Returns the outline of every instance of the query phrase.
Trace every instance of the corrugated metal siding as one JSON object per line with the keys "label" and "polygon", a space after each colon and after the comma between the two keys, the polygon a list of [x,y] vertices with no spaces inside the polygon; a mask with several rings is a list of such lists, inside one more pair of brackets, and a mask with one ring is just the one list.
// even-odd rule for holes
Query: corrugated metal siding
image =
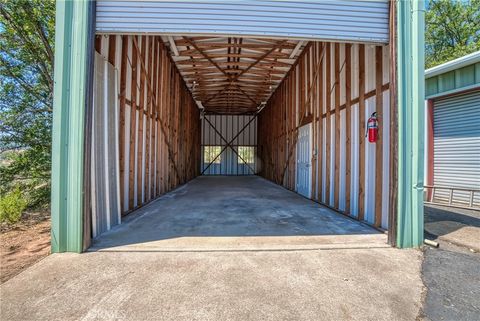
{"label": "corrugated metal siding", "polygon": [[[199,175],[200,161],[200,115],[199,110],[167,52],[160,37],[156,36],[129,36],[112,35],[98,37],[97,51],[116,68],[118,85],[117,92],[118,119],[116,125],[118,132],[114,137],[119,143],[118,161],[120,186],[121,213],[124,215]],[[98,99],[104,94],[97,94],[94,99]],[[168,95],[161,95],[165,91]]]}
{"label": "corrugated metal siding", "polygon": [[480,62],[478,63],[463,67],[459,69],[451,71],[426,79],[426,98],[433,98],[436,96],[445,95],[445,93],[450,93],[464,91],[467,89],[475,87],[480,87]]}
{"label": "corrugated metal siding", "polygon": [[251,0],[229,1],[115,1],[97,0],[96,28],[98,33],[145,33],[168,34],[207,34],[259,36],[324,40],[342,40],[383,43],[387,43],[389,34],[388,22],[389,2],[385,0],[375,1],[335,1],[331,0],[311,1],[255,1]]}
{"label": "corrugated metal siding", "polygon": [[114,66],[108,63],[100,54],[95,53],[95,62],[94,94],[92,128],[91,173],[92,188],[91,190],[92,208],[92,227],[93,237],[97,236],[114,226],[120,224],[120,200],[119,177],[118,150],[118,110],[117,101],[118,89],[116,72]]}
{"label": "corrugated metal siding", "polygon": [[[436,100],[434,107],[434,186],[456,187],[472,189],[480,189],[480,91]],[[470,194],[466,192],[459,191],[454,193],[453,197],[454,201],[461,202],[468,205]],[[449,192],[445,190],[436,190],[435,195],[436,201],[448,201]],[[477,194],[474,201],[475,205],[480,207],[480,195]]]}
{"label": "corrugated metal siding", "polygon": [[[257,128],[257,122],[255,116],[251,115],[205,115],[202,120],[202,155],[201,170],[203,175],[251,175],[256,174],[257,168],[256,156],[249,160],[244,158],[248,165],[239,158],[238,154],[242,155],[239,149],[247,147],[251,147],[256,155]],[[215,158],[220,153],[216,151],[222,151],[213,164],[210,164],[211,160],[205,160],[205,149],[211,148]],[[228,142],[235,150],[234,152],[231,147],[226,147]]]}
{"label": "corrugated metal siding", "polygon": [[[389,197],[390,185],[390,94],[389,89],[384,90],[382,96],[382,116],[379,123],[379,133],[382,138],[382,153],[377,156],[376,145],[365,140],[365,130],[361,128],[376,109],[376,96],[366,95],[370,93],[375,94],[377,61],[375,46],[365,46],[365,62],[360,62],[360,44],[352,44],[350,58],[351,72],[350,96],[352,101],[349,120],[345,105],[347,88],[346,81],[346,68],[342,68],[346,63],[346,44],[339,44],[338,49],[340,73],[338,82],[335,81],[335,45],[326,52],[319,68],[323,72],[314,85],[308,84],[308,59],[310,58],[310,69],[314,68],[315,55],[321,56],[320,46],[314,52],[312,46],[309,53],[304,55],[291,73],[285,79],[270,99],[258,118],[259,139],[258,143],[259,157],[262,162],[261,175],[275,181],[285,169],[285,178],[282,182],[285,187],[293,190],[292,178],[296,177],[295,166],[297,159],[293,156],[288,163],[289,142],[294,141],[294,128],[298,127],[302,94],[304,103],[308,98],[308,90],[302,91],[302,86],[316,89],[310,94],[314,101],[310,105],[311,113],[316,113],[318,120],[314,126],[314,139],[312,151],[315,152],[312,167],[312,180],[316,180],[312,187],[312,199],[347,213],[353,217],[360,218],[371,224],[375,224],[378,198],[381,198],[381,221],[379,225],[384,228],[388,228]],[[390,80],[389,46],[382,46],[383,75],[382,84],[387,85]],[[359,105],[360,85],[360,64],[364,64],[365,97],[365,105],[361,110]],[[335,110],[336,100],[334,89],[337,83],[340,89],[339,104],[345,106],[339,113],[339,128],[336,128],[336,114]],[[338,207],[335,203],[335,187],[338,183]],[[347,141],[347,120],[350,124],[350,135]],[[350,144],[350,160],[347,162],[347,148]],[[339,173],[338,180],[334,177],[336,165]],[[327,107],[330,99],[330,116],[327,116]],[[339,143],[338,153],[335,150],[336,138]],[[376,184],[378,174],[381,178],[381,184]],[[377,162],[382,159],[381,172]],[[331,127],[327,136],[327,121]],[[327,76],[330,80],[330,87],[327,87]],[[351,173],[347,181],[347,172]]]}

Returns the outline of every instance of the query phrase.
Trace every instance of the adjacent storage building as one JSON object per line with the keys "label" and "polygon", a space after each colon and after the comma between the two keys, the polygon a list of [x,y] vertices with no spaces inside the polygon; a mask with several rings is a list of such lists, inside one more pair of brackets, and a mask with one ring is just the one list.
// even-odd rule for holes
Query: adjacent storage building
{"label": "adjacent storage building", "polygon": [[[423,99],[424,95],[423,54],[423,3],[419,1],[276,1],[239,0],[235,1],[97,1],[57,2],[53,146],[52,209],[52,250],[81,252],[89,247],[91,239],[121,223],[124,217],[158,197],[200,175],[258,175],[350,217],[388,232],[390,244],[400,247],[417,247],[423,242]],[[378,133],[375,137],[366,135],[371,124]]]}
{"label": "adjacent storage building", "polygon": [[432,68],[426,71],[426,105],[427,111],[426,124],[426,140],[427,144],[426,161],[426,171],[427,201],[430,202],[476,209],[480,209],[480,66],[480,51],[471,54]]}

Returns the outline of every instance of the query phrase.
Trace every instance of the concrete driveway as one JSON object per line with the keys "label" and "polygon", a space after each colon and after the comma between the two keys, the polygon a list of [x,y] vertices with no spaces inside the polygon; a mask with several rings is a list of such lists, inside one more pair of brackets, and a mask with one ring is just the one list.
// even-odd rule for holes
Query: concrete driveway
{"label": "concrete driveway", "polygon": [[1,320],[234,320],[415,320],[420,313],[423,287],[420,274],[422,253],[416,250],[400,250],[389,247],[384,234],[334,212],[264,180],[255,177],[257,187],[247,188],[252,180],[240,180],[228,189],[217,180],[218,189],[203,189],[209,180],[196,180],[150,204],[120,226],[96,240],[91,252],[80,254],[54,254],[1,285]]}
{"label": "concrete driveway", "polygon": [[420,277],[421,252],[413,250],[379,249],[336,249],[331,250],[215,252],[183,252],[179,253],[143,252],[101,252],[80,254],[53,254],[1,286],[1,320],[137,320],[313,320],[415,320],[421,306],[422,283]]}

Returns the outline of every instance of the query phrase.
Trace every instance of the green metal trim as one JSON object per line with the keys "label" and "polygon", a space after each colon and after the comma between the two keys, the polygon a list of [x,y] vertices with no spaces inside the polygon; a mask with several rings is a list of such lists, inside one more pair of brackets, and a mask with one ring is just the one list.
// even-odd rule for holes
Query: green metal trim
{"label": "green metal trim", "polygon": [[54,88],[53,122],[52,159],[52,193],[51,197],[52,235],[51,248],[52,252],[82,252],[83,214],[82,210],[83,196],[83,180],[85,101],[86,82],[87,43],[89,22],[92,18],[89,9],[96,3],[86,0],[76,0],[72,1],[56,1],[56,22]]}
{"label": "green metal trim", "polygon": [[419,247],[423,242],[423,231],[424,219],[423,215],[424,141],[423,131],[424,121],[424,93],[425,89],[424,66],[424,20],[425,2],[420,0],[401,0],[397,2],[398,21],[397,25],[398,71],[398,209],[397,246],[401,248],[412,247]]}
{"label": "green metal trim", "polygon": [[440,74],[431,77],[426,79],[426,97],[427,99],[467,90],[480,86],[480,62],[469,65]]}
{"label": "green metal trim", "polygon": [[427,100],[430,99],[435,99],[441,97],[469,91],[480,89],[480,84],[477,84],[473,85],[456,89],[440,93],[433,95],[428,95],[424,98]]}

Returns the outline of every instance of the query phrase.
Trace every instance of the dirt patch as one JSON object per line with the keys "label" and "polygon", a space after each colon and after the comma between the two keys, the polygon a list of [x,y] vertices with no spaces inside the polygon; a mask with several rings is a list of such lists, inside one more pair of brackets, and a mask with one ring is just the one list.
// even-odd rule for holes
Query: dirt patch
{"label": "dirt patch", "polygon": [[6,281],[40,260],[50,253],[50,218],[44,213],[34,213],[28,216],[20,222],[13,225],[8,225],[2,224],[0,228],[0,284]]}

